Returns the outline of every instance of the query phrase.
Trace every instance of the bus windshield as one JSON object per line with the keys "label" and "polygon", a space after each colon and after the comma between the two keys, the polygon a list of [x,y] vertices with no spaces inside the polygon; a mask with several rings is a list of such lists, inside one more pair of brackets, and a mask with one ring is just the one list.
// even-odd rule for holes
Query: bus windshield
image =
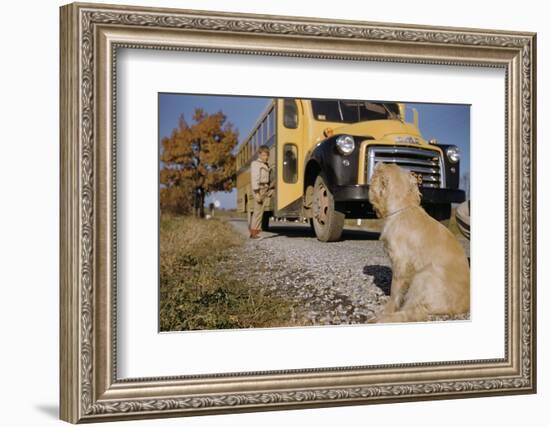
{"label": "bus windshield", "polygon": [[351,123],[372,120],[400,119],[399,114],[398,103],[383,103],[367,101],[325,100],[311,100],[314,118],[320,121]]}

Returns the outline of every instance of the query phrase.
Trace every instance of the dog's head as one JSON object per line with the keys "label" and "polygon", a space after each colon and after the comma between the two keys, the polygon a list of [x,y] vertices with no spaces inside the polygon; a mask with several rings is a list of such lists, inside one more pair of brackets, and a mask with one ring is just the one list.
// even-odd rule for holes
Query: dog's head
{"label": "dog's head", "polygon": [[384,217],[389,213],[408,206],[420,204],[420,199],[421,195],[419,190],[417,177],[396,165],[392,164],[377,163],[374,170],[370,183],[368,198],[378,217]]}

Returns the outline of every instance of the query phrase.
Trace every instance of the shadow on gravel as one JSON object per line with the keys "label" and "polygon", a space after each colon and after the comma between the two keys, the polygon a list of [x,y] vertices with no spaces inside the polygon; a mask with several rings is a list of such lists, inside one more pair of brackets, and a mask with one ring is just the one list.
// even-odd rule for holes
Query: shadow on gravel
{"label": "shadow on gravel", "polygon": [[[277,235],[280,235],[291,238],[298,237],[304,238],[305,237],[315,238],[315,234],[309,225],[270,225],[268,231]],[[340,241],[351,240],[379,240],[380,233],[361,230],[345,229],[340,240]]]}
{"label": "shadow on gravel", "polygon": [[378,240],[381,234],[377,232],[373,232],[365,230],[359,230],[345,229],[342,235],[341,240]]}
{"label": "shadow on gravel", "polygon": [[288,237],[314,237],[314,234],[309,225],[274,225],[270,224],[269,228],[267,231],[271,233],[275,233],[277,235],[282,235]]}
{"label": "shadow on gravel", "polygon": [[368,265],[363,268],[364,274],[374,277],[374,284],[378,287],[383,291],[385,295],[389,296],[391,288],[392,273],[391,268],[387,266],[377,265]]}

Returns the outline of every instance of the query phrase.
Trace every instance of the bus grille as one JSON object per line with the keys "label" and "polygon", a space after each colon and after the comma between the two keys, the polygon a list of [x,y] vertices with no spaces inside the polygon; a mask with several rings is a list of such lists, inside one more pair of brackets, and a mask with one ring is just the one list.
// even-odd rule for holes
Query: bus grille
{"label": "bus grille", "polygon": [[368,148],[367,158],[366,179],[367,183],[370,183],[375,164],[379,162],[390,164],[395,164],[422,177],[422,187],[429,188],[445,188],[445,176],[441,156],[437,151],[408,147],[390,146],[374,146]]}

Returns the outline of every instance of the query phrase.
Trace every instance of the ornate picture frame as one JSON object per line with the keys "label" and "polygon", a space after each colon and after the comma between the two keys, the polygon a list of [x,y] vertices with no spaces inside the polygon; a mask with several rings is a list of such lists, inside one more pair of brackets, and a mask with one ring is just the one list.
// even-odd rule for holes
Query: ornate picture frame
{"label": "ornate picture frame", "polygon": [[[61,199],[60,214],[60,418],[71,423],[299,408],[528,393],[536,393],[536,144],[536,35],[532,33],[374,23],[350,21],[75,3],[61,7],[60,72]],[[498,359],[305,369],[194,376],[117,379],[116,206],[116,64],[118,48],[277,56],[456,66],[496,67],[505,70],[505,189],[505,325],[504,357]]]}

